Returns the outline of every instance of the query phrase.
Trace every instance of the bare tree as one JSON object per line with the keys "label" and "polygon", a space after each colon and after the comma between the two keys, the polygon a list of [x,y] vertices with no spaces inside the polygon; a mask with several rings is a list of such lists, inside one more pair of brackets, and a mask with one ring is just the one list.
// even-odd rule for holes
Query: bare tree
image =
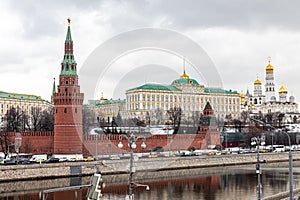
{"label": "bare tree", "polygon": [[87,134],[89,133],[91,129],[96,128],[98,126],[97,123],[96,116],[94,110],[91,108],[84,106],[82,112],[82,122],[83,130],[83,134]]}
{"label": "bare tree", "polygon": [[21,112],[13,107],[11,107],[7,112],[4,119],[5,121],[4,130],[7,132],[19,132],[21,128],[22,117]]}
{"label": "bare tree", "polygon": [[51,109],[43,110],[41,118],[41,122],[40,131],[53,131],[54,129],[54,110],[53,108],[49,108]]}
{"label": "bare tree", "polygon": [[1,151],[4,153],[4,157],[5,159],[8,155],[9,147],[11,146],[10,141],[10,136],[8,132],[0,132],[0,143]]}
{"label": "bare tree", "polygon": [[285,115],[284,113],[279,113],[281,112],[277,113],[276,115],[278,122],[278,126],[281,127],[283,119]]}
{"label": "bare tree", "polygon": [[247,145],[250,146],[251,142],[251,138],[259,136],[261,136],[261,133],[264,132],[263,129],[263,127],[262,127],[257,124],[253,125],[255,126],[249,126],[248,129],[249,130],[244,133],[244,140]]}
{"label": "bare tree", "polygon": [[248,122],[247,121],[249,120],[249,112],[247,111],[242,111],[241,116],[241,120],[244,124]]}
{"label": "bare tree", "polygon": [[167,111],[168,117],[169,115],[170,125],[171,123],[173,130],[174,128],[174,133],[177,133],[178,129],[179,129],[181,120],[182,112],[181,108],[179,107],[174,107]]}
{"label": "bare tree", "polygon": [[31,124],[30,122],[31,128],[31,130],[35,132],[38,131],[42,130],[41,129],[42,112],[42,109],[39,107],[32,107],[31,110],[30,114],[30,118]]}

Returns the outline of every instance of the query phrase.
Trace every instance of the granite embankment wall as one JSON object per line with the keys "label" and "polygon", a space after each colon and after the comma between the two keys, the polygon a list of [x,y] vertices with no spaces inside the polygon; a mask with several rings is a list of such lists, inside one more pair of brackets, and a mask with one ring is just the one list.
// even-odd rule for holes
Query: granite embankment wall
{"label": "granite embankment wall", "polygon": [[[129,159],[123,159],[121,160],[107,160],[92,162],[84,162],[44,164],[23,165],[11,166],[0,166],[0,181],[28,180],[35,179],[46,179],[62,177],[85,176],[93,174],[100,171],[103,175],[124,174],[128,173],[129,165]],[[169,157],[147,158],[141,158],[137,161],[134,162],[134,167],[136,171],[145,172],[152,171],[163,171],[183,169],[202,168],[222,166],[226,166],[250,164],[256,163],[257,155],[255,154],[241,154],[239,155],[206,156],[190,157]],[[261,160],[265,160],[269,163],[276,162],[288,162],[288,152],[282,153],[269,153],[261,154]],[[300,160],[300,152],[293,152],[293,160]]]}

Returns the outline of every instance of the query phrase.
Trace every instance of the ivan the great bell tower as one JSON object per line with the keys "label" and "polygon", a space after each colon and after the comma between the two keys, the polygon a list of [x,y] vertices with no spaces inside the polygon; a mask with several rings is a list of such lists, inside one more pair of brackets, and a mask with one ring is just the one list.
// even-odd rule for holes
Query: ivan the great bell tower
{"label": "ivan the great bell tower", "polygon": [[84,93],[80,93],[80,86],[78,85],[77,64],[74,58],[73,51],[73,43],[71,35],[70,24],[70,19],[68,19],[68,27],[67,34],[65,42],[65,47],[63,60],[61,64],[61,70],[59,78],[59,84],[57,87],[57,92],[54,91],[52,98],[54,105],[54,154],[82,154],[82,106],[84,97]]}

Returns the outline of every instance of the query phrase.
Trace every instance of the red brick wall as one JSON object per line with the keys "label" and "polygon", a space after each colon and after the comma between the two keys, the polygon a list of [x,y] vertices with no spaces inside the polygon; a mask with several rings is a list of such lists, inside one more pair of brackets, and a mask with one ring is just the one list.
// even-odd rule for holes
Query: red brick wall
{"label": "red brick wall", "polygon": [[[145,137],[146,149],[142,150],[141,145],[143,140],[141,139],[137,140],[137,147],[133,152],[146,152],[150,150],[150,149],[154,150],[158,147],[162,147],[166,151],[170,150],[174,151],[181,150],[186,150],[192,147],[196,149],[203,149],[204,147],[205,139],[203,135],[199,134],[177,134],[170,137],[166,135],[151,135],[145,134],[144,137]],[[124,152],[124,153],[129,152],[128,141],[122,137],[121,140],[123,144],[123,148],[121,149],[118,148],[118,144],[120,141],[119,135],[108,134],[106,135],[98,135],[98,155],[106,155],[118,153],[118,154]],[[96,135],[84,135],[84,154],[87,155],[87,154],[96,155],[96,141],[97,143]]]}
{"label": "red brick wall", "polygon": [[[53,152],[53,143],[54,133],[52,132],[21,132],[22,137],[22,141],[21,146],[19,151],[20,153],[39,154],[52,154]],[[8,133],[0,133],[0,137],[4,138],[3,134],[8,134],[7,138],[9,139],[10,144],[14,144],[15,138],[15,132],[12,132]],[[15,152],[15,150],[14,146],[10,146],[10,152]]]}
{"label": "red brick wall", "polygon": [[[182,134],[172,135],[169,139],[167,135],[151,135],[145,134],[146,149],[141,148],[142,139],[137,140],[137,147],[133,152],[146,152],[151,149],[153,150],[158,147],[162,147],[166,151],[170,150],[174,151],[181,150],[186,150],[193,146],[196,149],[201,149],[205,148],[205,135],[201,134]],[[20,149],[20,153],[43,154],[54,154],[54,132],[21,132],[22,138],[22,145]],[[81,137],[74,138],[73,132],[70,132],[69,137],[67,132],[73,130],[61,126],[65,134],[65,136],[61,135],[61,139],[66,143],[59,145],[64,145],[67,151],[69,147],[71,152],[77,147],[72,140],[76,140],[75,144],[80,144],[83,150],[83,155],[96,155],[96,135],[83,135],[84,142],[82,144]],[[125,153],[129,152],[128,141],[123,138],[121,140],[123,144],[123,148],[121,149],[118,148],[119,139],[119,135],[115,135],[111,134],[106,135],[98,135],[98,155],[105,155]],[[219,140],[219,133],[211,133],[211,141],[215,141],[215,144],[218,144]],[[12,132],[9,135],[10,144],[14,143],[16,133]],[[10,147],[10,151],[14,153],[14,147]]]}

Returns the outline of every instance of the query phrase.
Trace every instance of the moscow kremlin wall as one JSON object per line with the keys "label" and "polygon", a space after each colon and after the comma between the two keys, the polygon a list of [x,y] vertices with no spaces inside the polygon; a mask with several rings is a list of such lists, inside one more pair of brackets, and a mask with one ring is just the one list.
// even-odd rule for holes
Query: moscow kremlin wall
{"label": "moscow kremlin wall", "polygon": [[[118,153],[124,153],[129,151],[128,142],[123,139],[124,149],[118,149],[119,138],[119,134],[108,134],[92,135],[82,134],[82,106],[84,94],[80,92],[80,87],[78,83],[77,66],[73,53],[73,41],[71,36],[70,21],[68,18],[68,26],[63,60],[61,64],[61,72],[59,78],[59,84],[56,89],[54,84],[52,99],[54,105],[54,132],[22,132],[22,144],[18,152],[20,153],[58,155],[84,154],[84,156],[91,155],[96,155],[96,148],[98,151],[98,155],[108,155]],[[211,105],[207,102],[201,118],[197,133],[166,135],[149,135],[145,134],[147,148],[143,150],[141,147],[142,140],[138,140],[135,152],[145,152],[151,149],[162,148],[167,151],[186,150],[190,148],[201,149],[207,148],[211,145],[220,145],[220,135],[218,131],[215,117]],[[0,137],[8,139],[10,144],[14,144],[16,132],[3,133]],[[14,152],[14,148],[10,147],[10,152]]]}
{"label": "moscow kremlin wall", "polygon": [[[166,135],[156,135],[144,134],[147,148],[142,150],[141,145],[142,141],[141,139],[137,141],[137,148],[133,151],[138,152],[146,152],[150,149],[162,148],[166,151],[172,150],[170,151],[186,150],[190,148],[201,149],[205,149],[210,145],[218,145],[220,141],[219,132],[217,131],[217,127],[215,123],[215,119],[209,103],[208,103],[204,109],[202,118],[200,120],[201,123],[198,129],[198,132],[194,134],[175,134],[170,136]],[[118,144],[120,141],[118,134],[106,134],[92,135],[84,134],[82,137],[76,136],[83,139],[79,141],[82,148],[82,154],[85,156],[92,155],[96,156],[96,144],[98,147],[98,155],[104,155],[119,154],[129,152],[129,148],[126,144],[128,143],[126,139],[122,139],[122,143],[124,144],[123,150],[118,148]],[[22,144],[19,151],[20,153],[39,154],[44,154],[53,155],[57,154],[55,151],[55,132],[21,132],[22,138]],[[65,137],[65,142],[70,144],[62,154],[80,154],[78,151],[78,145],[73,148],[70,136]],[[14,143],[16,132],[9,132],[7,137],[12,145]],[[11,148],[10,152],[13,152]]]}

